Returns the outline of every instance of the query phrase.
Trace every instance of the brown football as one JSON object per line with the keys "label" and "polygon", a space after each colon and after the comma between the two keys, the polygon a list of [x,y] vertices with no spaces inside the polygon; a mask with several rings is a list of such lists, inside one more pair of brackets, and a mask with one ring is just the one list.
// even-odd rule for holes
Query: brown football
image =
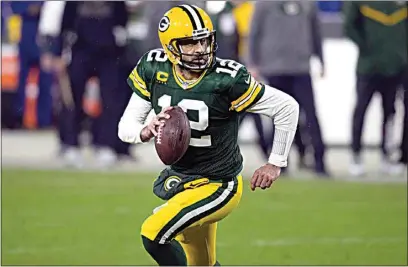
{"label": "brown football", "polygon": [[170,118],[166,120],[164,126],[158,127],[157,132],[158,133],[155,139],[155,146],[157,154],[164,164],[170,165],[175,163],[182,158],[188,148],[191,136],[190,124],[186,113],[178,106],[175,106],[170,110],[166,112],[170,115]]}

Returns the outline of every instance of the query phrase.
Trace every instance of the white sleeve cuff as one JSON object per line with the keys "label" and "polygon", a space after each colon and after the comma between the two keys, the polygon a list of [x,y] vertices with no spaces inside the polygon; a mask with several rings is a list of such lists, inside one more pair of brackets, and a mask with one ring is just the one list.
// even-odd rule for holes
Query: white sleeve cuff
{"label": "white sleeve cuff", "polygon": [[279,167],[286,167],[287,165],[287,159],[290,152],[291,145],[294,138],[295,132],[296,131],[291,131],[283,130],[275,127],[275,131],[273,144],[271,153],[267,163],[269,163]]}

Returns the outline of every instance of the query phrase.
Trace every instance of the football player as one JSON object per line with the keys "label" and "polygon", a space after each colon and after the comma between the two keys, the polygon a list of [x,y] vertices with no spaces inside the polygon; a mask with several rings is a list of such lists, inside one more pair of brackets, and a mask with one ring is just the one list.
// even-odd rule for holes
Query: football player
{"label": "football player", "polygon": [[[192,5],[181,5],[172,8],[164,15],[158,26],[158,35],[163,48],[149,51],[141,59],[128,78],[128,83],[134,92],[119,123],[118,134],[121,140],[131,143],[145,143],[157,135],[158,126],[165,124],[170,115],[164,113],[173,106],[179,106],[186,112],[190,121],[191,137],[189,148],[183,157],[160,175],[158,179],[165,179],[165,191],[171,190],[166,185],[170,181],[174,184],[196,177],[194,181],[184,184],[165,204],[158,208],[146,219],[141,228],[142,241],[145,249],[159,265],[188,265],[211,266],[218,264],[216,260],[216,236],[217,222],[224,218],[236,208],[241,198],[243,187],[242,178],[240,174],[243,167],[243,160],[238,144],[238,128],[241,116],[246,112],[260,113],[272,117],[276,128],[272,152],[267,163],[255,171],[250,183],[251,190],[269,188],[280,174],[280,168],[286,166],[289,152],[297,126],[299,110],[298,103],[287,94],[256,81],[242,64],[232,60],[216,58],[217,47],[213,25],[209,16],[204,10]],[[153,108],[157,115],[145,126],[146,117]]]}

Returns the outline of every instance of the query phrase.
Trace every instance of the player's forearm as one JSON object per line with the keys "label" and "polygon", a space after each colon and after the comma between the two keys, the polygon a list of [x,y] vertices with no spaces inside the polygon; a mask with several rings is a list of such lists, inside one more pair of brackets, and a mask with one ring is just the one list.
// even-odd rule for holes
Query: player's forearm
{"label": "player's forearm", "polygon": [[262,114],[270,117],[274,119],[274,126],[275,130],[272,151],[270,156],[268,162],[276,166],[283,167],[287,166],[287,160],[297,127],[299,114],[299,106],[296,100],[287,94],[269,86],[266,86],[264,95],[262,97],[255,105],[251,107],[250,112]]}
{"label": "player's forearm", "polygon": [[141,98],[135,94],[133,94],[123,114],[118,126],[118,136],[123,142],[132,143],[140,143],[148,141],[150,139],[146,139],[146,135],[143,134],[144,124],[148,115],[152,108],[151,103]]}

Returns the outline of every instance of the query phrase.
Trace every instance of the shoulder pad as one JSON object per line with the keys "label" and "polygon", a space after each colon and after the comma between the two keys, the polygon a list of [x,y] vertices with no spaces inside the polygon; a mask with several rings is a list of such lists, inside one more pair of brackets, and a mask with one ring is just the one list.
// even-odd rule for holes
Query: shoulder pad
{"label": "shoulder pad", "polygon": [[216,59],[216,63],[214,66],[214,71],[217,75],[224,86],[225,87],[230,87],[245,76],[248,76],[248,72],[245,66],[242,64],[234,60],[228,59],[222,59],[218,58]]}
{"label": "shoulder pad", "polygon": [[145,71],[145,75],[151,77],[154,75],[155,71],[161,64],[165,64],[169,62],[168,58],[166,54],[163,49],[153,49],[144,54],[141,58],[138,63],[138,65],[141,65],[144,69]]}

